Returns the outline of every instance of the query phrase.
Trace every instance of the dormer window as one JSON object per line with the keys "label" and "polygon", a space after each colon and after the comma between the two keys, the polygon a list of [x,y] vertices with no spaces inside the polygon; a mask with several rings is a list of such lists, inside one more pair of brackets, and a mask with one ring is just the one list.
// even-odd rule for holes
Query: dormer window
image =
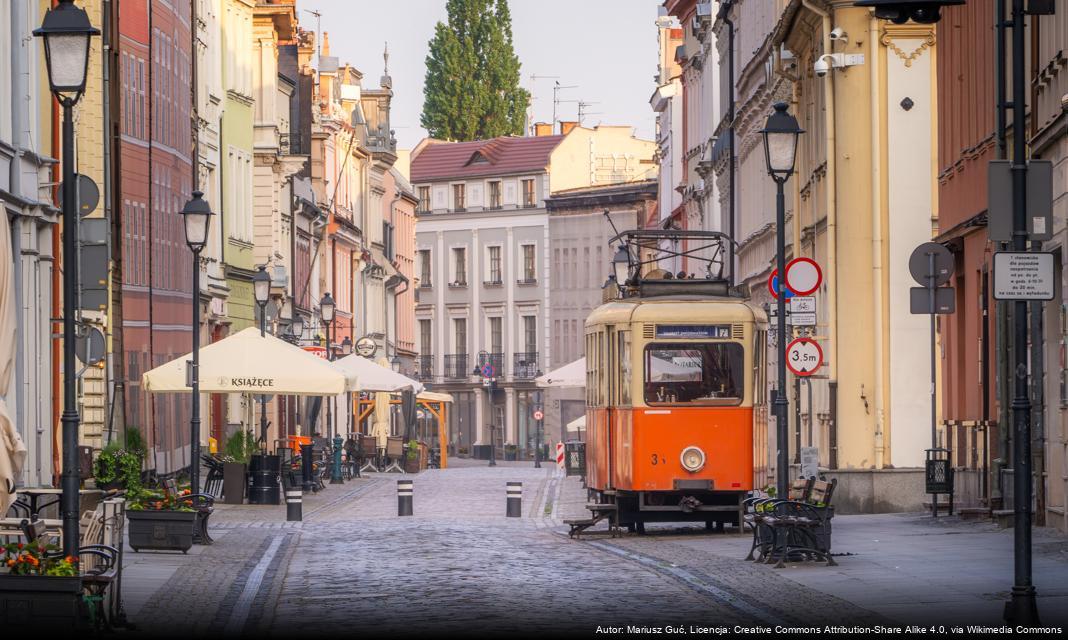
{"label": "dormer window", "polygon": [[472,156],[468,164],[487,164],[491,161],[480,152],[476,151]]}

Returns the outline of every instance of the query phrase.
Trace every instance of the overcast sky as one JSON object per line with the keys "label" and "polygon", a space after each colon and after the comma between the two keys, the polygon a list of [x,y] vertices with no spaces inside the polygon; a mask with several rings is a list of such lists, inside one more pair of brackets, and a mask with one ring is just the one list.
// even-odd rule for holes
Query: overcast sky
{"label": "overcast sky", "polygon": [[[577,100],[594,103],[586,108],[585,125],[605,124],[634,126],[639,137],[653,140],[655,119],[647,101],[653,91],[657,60],[657,35],[655,21],[660,0],[510,0],[515,48],[521,63],[521,84],[533,93],[535,121],[552,120],[554,79],[531,80],[531,75],[559,76],[560,85],[578,87],[560,91],[559,120],[576,120]],[[427,134],[419,124],[427,49],[437,21],[446,21],[445,0],[296,0],[302,27],[316,31],[316,17],[307,10],[320,11],[322,27],[329,35],[331,54],[364,72],[364,87],[376,87],[383,70],[383,45],[389,41],[389,68],[394,90],[392,121],[401,148],[411,148]]]}

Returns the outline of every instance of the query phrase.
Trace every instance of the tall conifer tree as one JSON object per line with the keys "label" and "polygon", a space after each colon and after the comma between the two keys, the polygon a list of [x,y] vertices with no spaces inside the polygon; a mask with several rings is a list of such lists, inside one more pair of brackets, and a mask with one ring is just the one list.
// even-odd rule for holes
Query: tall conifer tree
{"label": "tall conifer tree", "polygon": [[461,141],[490,138],[502,135],[522,135],[525,128],[525,116],[530,94],[519,85],[520,63],[514,51],[509,7],[506,0],[447,0],[448,24],[438,23],[429,47],[421,124],[435,138]]}

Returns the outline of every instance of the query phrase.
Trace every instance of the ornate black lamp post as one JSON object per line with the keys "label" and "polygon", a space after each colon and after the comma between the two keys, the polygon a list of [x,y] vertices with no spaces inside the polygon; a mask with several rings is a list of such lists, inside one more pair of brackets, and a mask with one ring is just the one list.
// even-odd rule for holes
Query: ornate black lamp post
{"label": "ornate black lamp post", "polygon": [[[332,329],[336,310],[336,302],[328,291],[320,301],[320,315],[325,328],[328,360],[333,361],[336,355]],[[343,479],[341,473],[340,457],[343,440],[337,432],[335,421],[336,409],[330,411],[329,427],[333,432],[334,463],[332,466],[330,484],[343,484]],[[332,398],[328,407],[332,407],[334,400]]]}
{"label": "ornate black lamp post", "polygon": [[801,130],[795,117],[787,112],[787,103],[779,102],[774,105],[775,112],[769,116],[763,131],[766,161],[768,173],[776,183],[776,218],[777,232],[776,236],[777,282],[777,387],[773,407],[776,418],[777,467],[777,496],[787,497],[789,480],[788,437],[788,400],[786,394],[786,338],[785,235],[785,207],[784,184],[794,172],[797,143]]}
{"label": "ornate black lamp post", "polygon": [[[270,276],[266,271],[265,266],[261,265],[253,278],[254,296],[260,312],[260,327],[261,337],[265,337],[266,331],[266,305],[269,299],[271,280]],[[261,406],[260,433],[261,450],[266,451],[267,445],[267,435],[266,394],[260,394],[259,398]]]}
{"label": "ornate black lamp post", "polygon": [[193,254],[192,353],[191,373],[192,403],[190,426],[191,457],[190,481],[192,495],[200,494],[200,407],[199,374],[200,320],[200,291],[199,272],[200,254],[206,245],[212,210],[200,191],[194,191],[191,198],[184,206],[182,212],[187,245]]}
{"label": "ornate black lamp post", "polygon": [[62,182],[64,186],[62,199],[63,237],[63,342],[64,400],[62,417],[62,451],[61,508],[64,555],[76,555],[79,544],[79,490],[80,480],[77,448],[79,422],[76,393],[75,336],[75,305],[78,277],[77,246],[77,213],[74,144],[73,108],[85,90],[90,39],[100,33],[90,22],[85,11],[75,6],[71,0],[64,0],[46,13],[41,26],[33,32],[34,36],[43,37],[47,69],[51,91],[63,109],[62,140]]}

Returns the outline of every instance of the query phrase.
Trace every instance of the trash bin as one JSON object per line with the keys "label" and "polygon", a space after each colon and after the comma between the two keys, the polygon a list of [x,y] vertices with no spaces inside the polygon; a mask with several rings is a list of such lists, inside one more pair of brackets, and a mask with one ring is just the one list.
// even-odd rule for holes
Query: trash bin
{"label": "trash bin", "polygon": [[576,441],[572,440],[565,443],[565,470],[566,476],[586,476],[586,443],[583,441]]}
{"label": "trash bin", "polygon": [[951,453],[949,449],[941,448],[926,449],[925,476],[925,492],[932,495],[932,512],[937,517],[937,494],[945,494],[949,496],[949,512],[952,516],[953,506],[954,475],[951,463]]}
{"label": "trash bin", "polygon": [[248,500],[249,504],[281,504],[281,495],[279,485],[279,476],[281,469],[281,458],[276,455],[255,455],[250,458],[249,473],[251,477],[251,486],[249,490]]}

